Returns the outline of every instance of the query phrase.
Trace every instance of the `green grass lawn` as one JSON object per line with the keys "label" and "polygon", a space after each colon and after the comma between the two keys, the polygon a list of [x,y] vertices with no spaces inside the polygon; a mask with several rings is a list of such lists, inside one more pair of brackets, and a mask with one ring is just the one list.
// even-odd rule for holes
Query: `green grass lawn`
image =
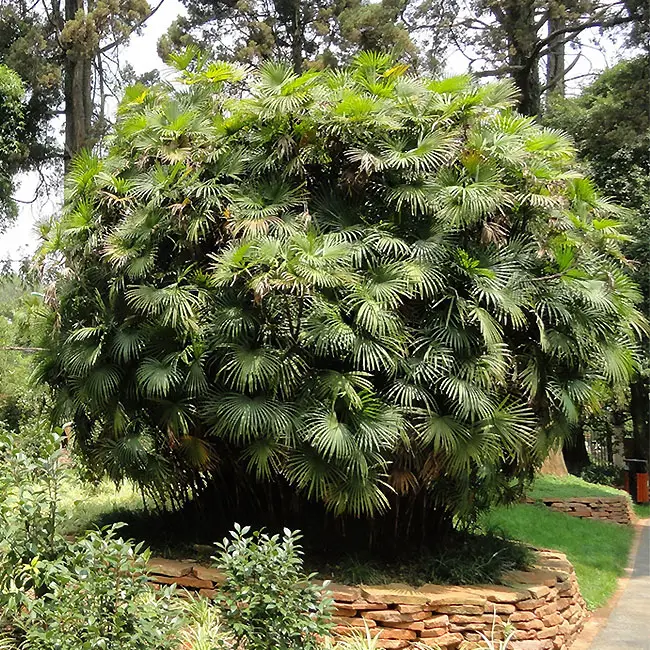
{"label": "green grass lawn", "polygon": [[96,486],[87,483],[83,483],[71,477],[65,480],[60,494],[59,503],[66,521],[64,533],[71,534],[82,532],[92,527],[105,516],[112,513],[125,512],[138,512],[144,510],[141,496],[131,485],[126,484],[118,489],[112,482],[105,480]]}
{"label": "green grass lawn", "polygon": [[641,519],[650,518],[650,504],[633,504],[633,508],[637,516]]}
{"label": "green grass lawn", "polygon": [[500,530],[505,536],[520,540],[535,547],[554,549],[565,553],[575,568],[582,594],[591,610],[604,605],[616,589],[618,578],[624,573],[634,535],[634,528],[601,521],[575,518],[563,513],[554,512],[544,506],[520,504],[511,507],[495,509],[486,516],[485,522],[486,528]]}
{"label": "green grass lawn", "polygon": [[534,499],[549,497],[567,498],[576,497],[590,497],[627,496],[626,492],[615,488],[597,484],[590,483],[582,479],[575,476],[558,477],[550,476],[538,476],[527,495]]}

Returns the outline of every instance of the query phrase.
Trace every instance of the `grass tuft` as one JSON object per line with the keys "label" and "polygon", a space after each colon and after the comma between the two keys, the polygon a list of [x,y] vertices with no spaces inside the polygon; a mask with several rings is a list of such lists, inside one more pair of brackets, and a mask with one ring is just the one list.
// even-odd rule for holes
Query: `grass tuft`
{"label": "grass tuft", "polygon": [[319,561],[308,556],[307,560],[321,576],[340,583],[373,585],[395,583],[404,583],[418,587],[426,583],[459,585],[497,583],[507,571],[528,568],[534,559],[532,553],[525,545],[491,533],[473,534],[459,532],[455,534],[442,545],[413,554],[384,561],[372,557],[346,556],[335,562]]}

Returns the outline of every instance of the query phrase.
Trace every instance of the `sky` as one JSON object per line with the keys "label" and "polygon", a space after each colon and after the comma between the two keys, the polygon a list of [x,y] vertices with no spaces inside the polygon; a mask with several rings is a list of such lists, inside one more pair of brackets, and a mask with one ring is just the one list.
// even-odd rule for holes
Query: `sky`
{"label": "sky", "polygon": [[[138,74],[155,69],[164,71],[166,66],[158,56],[156,47],[158,39],[167,29],[171,23],[184,9],[179,0],[164,0],[162,6],[146,23],[141,33],[132,37],[128,46],[122,51],[121,60],[130,63]],[[35,225],[56,213],[58,206],[50,200],[40,200],[33,203],[21,203],[19,216],[14,226],[0,235],[0,260],[8,259],[17,261],[34,253],[38,245],[38,236],[35,230]],[[620,52],[620,43],[611,42],[604,49],[593,47],[589,52],[589,60],[581,60],[572,73],[578,77],[616,63],[616,53]],[[23,175],[19,180],[19,187],[16,195],[19,200],[29,201],[33,198],[38,179],[36,173]],[[467,60],[457,52],[451,54],[447,62],[447,70],[451,75],[465,72],[467,68]],[[567,64],[571,63],[570,51],[568,54]],[[574,92],[579,86],[577,82],[573,87]]]}

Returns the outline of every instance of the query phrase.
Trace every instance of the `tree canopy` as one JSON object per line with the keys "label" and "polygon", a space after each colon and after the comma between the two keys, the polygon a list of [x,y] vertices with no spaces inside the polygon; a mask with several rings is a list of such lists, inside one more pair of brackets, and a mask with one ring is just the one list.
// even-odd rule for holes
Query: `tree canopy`
{"label": "tree canopy", "polygon": [[[624,243],[623,251],[633,262],[627,270],[639,285],[643,298],[643,311],[647,314],[650,300],[650,116],[646,99],[650,96],[650,58],[645,55],[620,63],[605,71],[576,98],[554,100],[545,121],[554,126],[562,125],[574,138],[579,156],[587,166],[599,188],[629,210],[625,220],[626,231],[630,233],[632,239]],[[650,361],[644,344],[643,363],[630,387],[629,413],[632,417],[634,438],[633,457],[648,457],[650,440]],[[619,418],[624,422],[629,408],[623,405]]]}
{"label": "tree canopy", "polygon": [[182,50],[187,45],[194,44],[220,58],[247,63],[259,63],[268,59],[291,60],[294,71],[298,73],[309,67],[334,67],[347,63],[360,49],[390,51],[413,63],[438,64],[448,41],[447,32],[457,8],[455,2],[448,0],[432,3],[428,0],[381,0],[377,3],[358,0],[285,0],[238,2],[227,0],[182,0],[188,14],[178,18],[159,42],[159,51],[164,59],[170,52]]}
{"label": "tree canopy", "polygon": [[255,502],[266,515],[324,510],[337,516],[373,517],[391,538],[419,521],[423,532],[516,494],[516,490],[605,384],[628,382],[637,360],[637,335],[646,323],[635,307],[639,292],[623,267],[619,223],[623,210],[598,194],[592,182],[577,171],[572,144],[561,132],[539,126],[513,109],[518,96],[510,82],[479,85],[467,76],[438,80],[413,76],[387,56],[363,52],[346,70],[295,74],[290,66],[268,62],[255,71],[224,63],[176,58],[184,84],[131,88],[123,100],[108,156],[79,155],[67,180],[64,215],[50,229],[41,254],[60,269],[37,372],[55,391],[58,418],[74,420],[76,447],[92,468],[117,480],[132,479],[151,492],[178,500],[214,481],[220,486],[219,507]]}
{"label": "tree canopy", "polygon": [[14,197],[14,177],[26,155],[25,149],[21,142],[24,129],[24,88],[20,77],[12,70],[0,64],[0,231],[14,219],[18,210]]}

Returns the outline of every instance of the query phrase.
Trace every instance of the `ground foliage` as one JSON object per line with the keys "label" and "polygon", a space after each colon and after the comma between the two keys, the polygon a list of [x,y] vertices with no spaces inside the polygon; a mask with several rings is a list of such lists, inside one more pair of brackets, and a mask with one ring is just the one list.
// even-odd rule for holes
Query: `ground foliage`
{"label": "ground foliage", "polygon": [[544,455],[550,440],[562,436],[603,384],[627,382],[636,362],[636,334],[645,323],[635,307],[639,292],[622,267],[618,222],[623,210],[597,194],[592,182],[576,171],[572,145],[560,132],[543,128],[512,110],[517,95],[508,82],[478,86],[468,76],[436,81],[414,77],[386,56],[364,53],[347,70],[294,74],[288,65],[269,63],[254,71],[176,56],[184,85],[131,89],[122,103],[109,155],[78,157],[67,180],[65,213],[49,230],[41,254],[60,269],[37,373],[56,392],[56,417],[74,420],[76,446],[92,468],[117,480],[133,479],[158,500],[178,504],[210,483],[217,494],[211,507],[231,522],[243,512],[275,524],[311,518],[310,533],[350,517],[376,519],[358,529],[364,538],[384,543],[402,536],[423,542],[455,517],[466,518],[496,501],[511,499]]}

